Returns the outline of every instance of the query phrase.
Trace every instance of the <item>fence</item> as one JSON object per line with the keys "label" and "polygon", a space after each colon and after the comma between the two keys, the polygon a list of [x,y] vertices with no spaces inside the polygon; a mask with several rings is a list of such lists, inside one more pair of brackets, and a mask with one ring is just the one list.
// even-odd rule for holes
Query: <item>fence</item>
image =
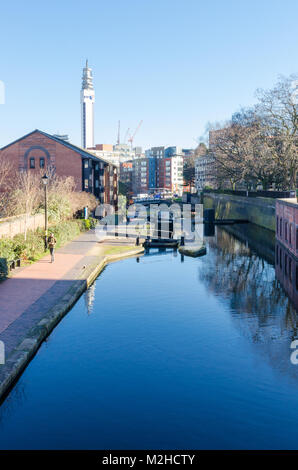
{"label": "fence", "polygon": [[207,193],[226,194],[230,195],[256,198],[254,197],[275,198],[285,199],[290,198],[295,198],[296,196],[296,190],[284,191],[262,191],[264,190],[257,191],[235,190],[231,190],[227,189],[223,190],[217,189],[205,189],[204,188],[203,193]]}

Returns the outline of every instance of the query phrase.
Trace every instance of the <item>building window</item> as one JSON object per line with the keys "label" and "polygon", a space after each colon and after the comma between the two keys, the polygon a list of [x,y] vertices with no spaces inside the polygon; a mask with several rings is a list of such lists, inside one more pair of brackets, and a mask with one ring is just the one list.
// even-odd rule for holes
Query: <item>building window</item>
{"label": "building window", "polygon": [[298,249],[298,228],[296,228],[296,252]]}
{"label": "building window", "polygon": [[285,268],[284,267],[285,271],[285,275],[287,278],[288,274],[287,268],[288,266],[288,256],[289,255],[285,254],[285,266],[284,264]]}
{"label": "building window", "polygon": [[278,265],[278,260],[279,258],[278,256],[279,252],[278,254],[279,250],[279,248],[277,244],[276,247],[276,265]]}
{"label": "building window", "polygon": [[291,247],[292,243],[292,224],[289,224],[289,244]]}
{"label": "building window", "polygon": [[279,218],[277,215],[276,220],[276,229],[278,233],[279,223]]}
{"label": "building window", "polygon": [[35,159],[36,158],[32,157],[30,159],[30,169],[34,169],[35,167]]}
{"label": "building window", "polygon": [[285,241],[288,241],[288,222],[285,222]]}
{"label": "building window", "polygon": [[292,283],[292,260],[293,259],[289,258],[289,278]]}
{"label": "building window", "polygon": [[86,179],[84,181],[84,188],[87,189],[89,188],[89,181],[90,180]]}
{"label": "building window", "polygon": [[282,218],[280,218],[280,237],[282,237]]}
{"label": "building window", "polygon": [[88,160],[85,160],[84,163],[84,167],[87,168],[89,167]]}
{"label": "building window", "polygon": [[39,161],[40,165],[40,167],[42,170],[45,166],[45,159],[42,157],[41,156]]}

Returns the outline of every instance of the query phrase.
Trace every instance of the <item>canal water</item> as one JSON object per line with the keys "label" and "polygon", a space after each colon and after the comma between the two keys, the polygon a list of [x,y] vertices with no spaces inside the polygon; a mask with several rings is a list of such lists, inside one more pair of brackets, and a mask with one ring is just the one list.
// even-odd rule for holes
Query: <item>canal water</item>
{"label": "canal water", "polygon": [[252,226],[235,226],[230,229],[217,228],[214,236],[207,237],[207,256],[195,259],[181,256],[171,250],[164,251],[154,250],[138,259],[133,258],[110,264],[50,335],[0,408],[0,449],[6,449],[195,449],[215,449],[298,448],[298,365],[292,365],[290,344],[297,336],[297,321],[295,308],[278,278],[274,265],[274,248],[271,235]]}

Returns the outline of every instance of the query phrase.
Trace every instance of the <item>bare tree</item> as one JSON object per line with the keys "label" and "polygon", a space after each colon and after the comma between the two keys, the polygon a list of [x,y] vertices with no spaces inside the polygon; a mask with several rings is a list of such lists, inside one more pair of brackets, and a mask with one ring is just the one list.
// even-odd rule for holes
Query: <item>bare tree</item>
{"label": "bare tree", "polygon": [[10,162],[6,160],[2,159],[0,159],[0,214],[6,215],[6,207],[7,203],[8,193],[11,187],[11,179],[10,177],[12,173],[12,166]]}
{"label": "bare tree", "polygon": [[231,122],[223,128],[214,130],[210,133],[209,144],[209,151],[213,156],[215,160],[216,175],[219,187],[230,184],[233,189],[235,189],[235,185],[243,180],[244,176],[246,156],[248,152],[247,145],[247,129],[238,123]]}
{"label": "bare tree", "polygon": [[263,128],[267,135],[267,144],[270,150],[272,157],[276,163],[282,170],[287,179],[286,184],[291,187],[296,187],[297,172],[298,164],[298,105],[297,98],[294,87],[298,79],[298,75],[293,75],[287,78],[285,77],[280,77],[279,81],[273,89],[269,90],[258,90],[257,95],[259,102],[256,109],[262,118]]}
{"label": "bare tree", "polygon": [[12,215],[24,214],[25,218],[25,229],[24,231],[25,241],[27,237],[28,223],[29,216],[38,208],[41,200],[41,175],[28,171],[24,171],[16,176],[15,189],[11,192],[8,203],[9,211]]}

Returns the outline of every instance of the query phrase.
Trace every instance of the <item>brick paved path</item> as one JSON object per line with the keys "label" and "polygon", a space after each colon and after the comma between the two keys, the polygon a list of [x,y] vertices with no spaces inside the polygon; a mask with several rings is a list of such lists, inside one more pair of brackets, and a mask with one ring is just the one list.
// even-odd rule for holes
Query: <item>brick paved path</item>
{"label": "brick paved path", "polygon": [[98,259],[101,249],[93,231],[89,231],[58,250],[55,255],[55,262],[51,264],[49,255],[30,266],[18,269],[13,277],[0,283],[0,340],[5,341],[6,357],[22,340],[30,329],[40,321],[46,312],[62,297],[67,293],[73,282],[79,278],[85,266]]}

